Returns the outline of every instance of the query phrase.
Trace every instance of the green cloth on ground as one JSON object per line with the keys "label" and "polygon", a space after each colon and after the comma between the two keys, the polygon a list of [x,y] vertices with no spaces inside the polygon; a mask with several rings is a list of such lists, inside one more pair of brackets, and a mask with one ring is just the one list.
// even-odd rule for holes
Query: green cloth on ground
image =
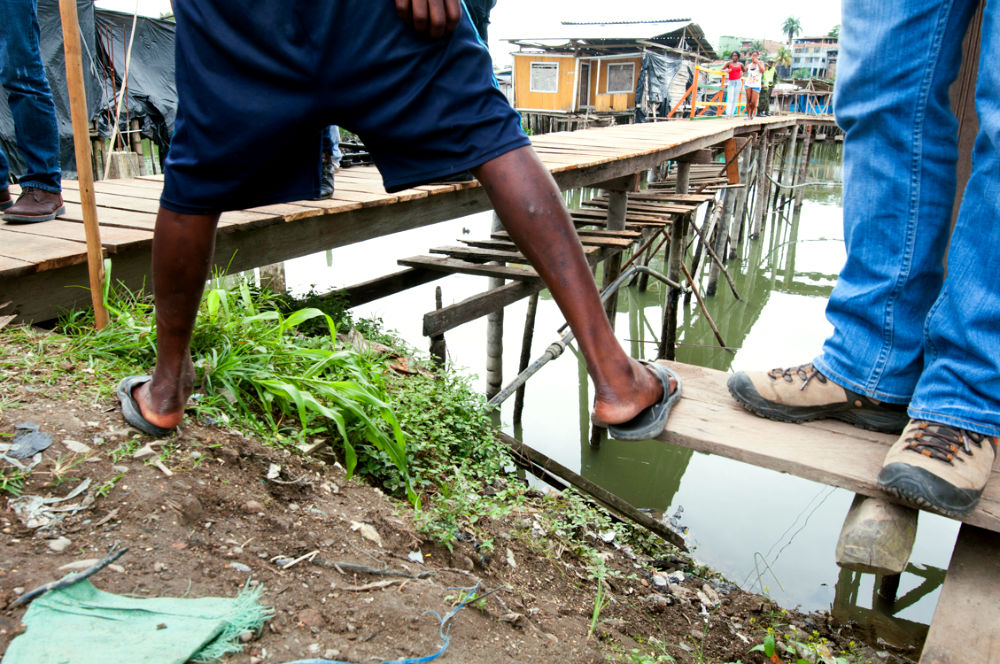
{"label": "green cloth on ground", "polygon": [[34,601],[22,620],[28,630],[12,641],[1,664],[107,664],[111,662],[127,662],[131,664],[183,664],[191,660],[202,662],[217,661],[228,653],[241,651],[238,635],[243,631],[259,629],[274,613],[258,603],[262,588],[245,588],[235,599],[215,598],[130,598],[98,590],[87,579],[68,587],[48,592]]}

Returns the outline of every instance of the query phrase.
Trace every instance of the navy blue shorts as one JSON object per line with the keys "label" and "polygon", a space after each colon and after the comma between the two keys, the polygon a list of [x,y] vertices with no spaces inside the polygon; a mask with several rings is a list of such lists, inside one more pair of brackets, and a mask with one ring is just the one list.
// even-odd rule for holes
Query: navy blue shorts
{"label": "navy blue shorts", "polygon": [[181,213],[203,214],[318,197],[320,142],[323,128],[334,123],[355,132],[364,141],[390,192],[442,179],[484,163],[529,142],[520,125],[520,120],[494,82],[491,59],[467,15],[449,38],[434,40],[417,33],[397,16],[393,0],[271,0],[248,3],[235,0],[176,0],[176,80],[179,104],[175,133],[166,164],[162,206]]}

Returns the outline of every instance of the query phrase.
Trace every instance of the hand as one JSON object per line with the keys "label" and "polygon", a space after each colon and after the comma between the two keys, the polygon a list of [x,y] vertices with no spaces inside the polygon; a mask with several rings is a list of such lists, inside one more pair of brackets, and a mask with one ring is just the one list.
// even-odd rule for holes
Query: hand
{"label": "hand", "polygon": [[426,34],[435,39],[440,38],[454,31],[462,17],[462,9],[461,0],[395,0],[397,14],[418,32]]}

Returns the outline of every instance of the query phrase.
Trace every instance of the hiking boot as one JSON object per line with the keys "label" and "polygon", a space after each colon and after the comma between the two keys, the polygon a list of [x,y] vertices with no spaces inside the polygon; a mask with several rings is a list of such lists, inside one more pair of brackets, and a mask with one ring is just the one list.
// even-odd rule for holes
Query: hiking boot
{"label": "hiking boot", "polygon": [[751,413],[773,420],[798,423],[826,418],[838,419],[862,428],[880,432],[897,434],[903,430],[908,420],[905,405],[882,403],[833,383],[810,363],[790,368],[779,368],[766,372],[738,372],[729,378],[727,385],[732,396]]}
{"label": "hiking boot", "polygon": [[947,425],[921,420],[912,420],[888,452],[877,480],[879,487],[891,495],[908,503],[953,517],[960,517],[969,513],[976,505],[990,476],[998,442],[997,438]]}
{"label": "hiking boot", "polygon": [[17,200],[3,215],[3,220],[15,223],[33,223],[51,220],[61,214],[65,213],[65,208],[61,194],[56,192],[51,192],[34,187],[26,186]]}
{"label": "hiking boot", "polygon": [[4,188],[6,189],[0,190],[0,211],[3,211],[9,208],[13,203],[10,194],[9,188]]}

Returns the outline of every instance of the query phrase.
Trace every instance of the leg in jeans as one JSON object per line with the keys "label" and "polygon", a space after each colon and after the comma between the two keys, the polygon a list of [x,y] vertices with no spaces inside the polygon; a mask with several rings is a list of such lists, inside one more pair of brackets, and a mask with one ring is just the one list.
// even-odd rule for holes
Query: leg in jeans
{"label": "leg in jeans", "polygon": [[[815,366],[836,384],[881,401],[904,404],[910,401],[924,365],[924,321],[941,288],[955,189],[956,141],[957,121],[949,106],[948,85],[957,77],[962,37],[975,7],[971,0],[939,3],[935,0],[902,0],[888,4],[845,0],[835,112],[844,132],[844,217],[847,260],[826,309],[834,330]],[[913,53],[923,55],[915,65]],[[884,77],[877,72],[894,72]]]}
{"label": "leg in jeans", "polygon": [[[3,0],[0,4],[0,65],[0,82],[7,92],[9,105],[13,118],[18,148],[26,163],[26,171],[19,180],[22,187],[30,186],[50,192],[60,192],[59,141],[55,110],[41,58],[35,0]],[[0,170],[6,170],[4,164],[0,164]]]}
{"label": "leg in jeans", "polygon": [[913,418],[938,422],[992,436],[1000,436],[1000,260],[997,249],[1000,245],[1000,118],[1000,78],[995,59],[1000,49],[1000,19],[995,3],[988,3],[985,10],[976,98],[979,127],[973,153],[973,166],[948,250],[946,279],[923,328],[924,366],[910,405],[910,414]]}

